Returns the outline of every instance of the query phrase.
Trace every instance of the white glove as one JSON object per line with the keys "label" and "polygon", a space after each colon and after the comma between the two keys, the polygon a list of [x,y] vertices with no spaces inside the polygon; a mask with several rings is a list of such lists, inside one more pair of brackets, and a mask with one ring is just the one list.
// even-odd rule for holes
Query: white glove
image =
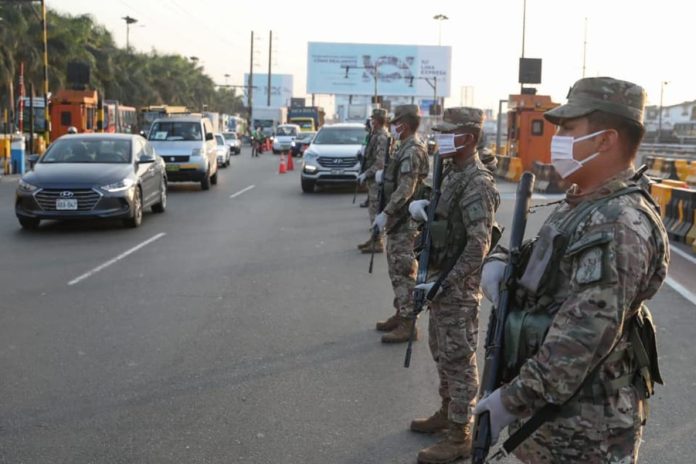
{"label": "white glove", "polygon": [[500,285],[503,279],[506,263],[497,259],[495,260],[491,260],[484,264],[481,277],[481,288],[487,299],[493,303],[493,305],[497,306],[499,297]]}
{"label": "white glove", "polygon": [[383,181],[383,170],[377,170],[375,174],[375,179],[376,183],[381,184]]}
{"label": "white glove", "polygon": [[497,389],[485,398],[479,400],[473,412],[477,415],[487,411],[489,411],[491,440],[491,445],[496,443],[503,428],[507,426],[515,420],[516,416],[510,413],[503,404],[501,398],[500,389]]}
{"label": "white glove", "polygon": [[358,175],[357,182],[362,185],[364,182],[366,178],[366,173],[362,173]]}
{"label": "white glove", "polygon": [[387,216],[386,213],[382,212],[376,216],[374,221],[372,225],[372,229],[373,228],[377,227],[379,232],[381,233],[384,229],[386,225],[387,220]]}
{"label": "white glove", "polygon": [[418,200],[412,201],[409,205],[408,209],[411,216],[414,220],[420,222],[424,222],[428,220],[428,215],[425,209],[430,203],[430,201],[426,199]]}

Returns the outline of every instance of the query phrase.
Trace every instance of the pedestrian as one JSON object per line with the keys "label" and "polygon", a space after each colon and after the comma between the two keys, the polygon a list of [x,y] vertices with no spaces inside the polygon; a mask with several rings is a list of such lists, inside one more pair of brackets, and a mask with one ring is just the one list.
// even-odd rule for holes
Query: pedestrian
{"label": "pedestrian", "polygon": [[[388,155],[389,145],[389,135],[385,127],[387,114],[385,109],[374,109],[372,113],[371,122],[370,126],[372,127],[371,134],[365,150],[364,169],[357,179],[359,183],[367,182],[368,192],[368,197],[367,202],[370,224],[374,222],[376,216],[379,212],[379,184],[375,181],[375,176],[377,172],[384,169],[385,164],[385,160]],[[381,232],[375,241],[372,236],[365,242],[358,245],[358,249],[365,253],[371,253],[373,248],[375,253],[382,253],[384,248],[383,235]]]}
{"label": "pedestrian", "polygon": [[[389,273],[395,295],[394,300],[395,314],[386,320],[378,322],[376,326],[377,330],[388,332],[382,338],[383,343],[402,343],[408,341],[413,313],[412,291],[414,286],[417,267],[413,247],[417,230],[409,214],[408,205],[412,200],[422,198],[425,194],[425,180],[429,172],[429,163],[425,144],[417,134],[420,123],[418,105],[400,105],[395,108],[394,116],[390,121],[393,139],[402,141],[383,172],[385,209],[376,216],[373,225],[381,232],[386,230],[387,242],[387,257]],[[382,177],[378,172],[377,177]]]}
{"label": "pedestrian", "polygon": [[[578,80],[568,94],[568,102],[545,113],[545,118],[559,127],[551,143],[551,160],[559,175],[573,184],[565,198],[545,222],[534,242],[522,250],[521,256],[529,256],[518,281],[515,303],[519,309],[509,314],[505,340],[520,340],[515,346],[506,348],[506,383],[478,403],[475,412],[489,411],[493,441],[508,423],[513,433],[524,419],[550,404],[557,406],[559,412],[549,415],[535,433],[514,451],[518,458],[527,463],[637,463],[642,431],[647,418],[647,398],[652,395],[655,382],[661,383],[651,315],[644,302],[655,295],[666,277],[669,260],[669,241],[654,201],[648,191],[649,181],[632,167],[644,132],[643,119],[645,91],[636,84],[607,77]],[[481,281],[485,293],[495,304],[505,252],[501,251],[487,260]]]}
{"label": "pedestrian", "polygon": [[[451,160],[442,176],[440,200],[435,207],[434,221],[430,224],[431,244],[428,266],[428,282],[415,287],[426,292],[430,302],[429,345],[432,356],[437,365],[441,406],[430,418],[412,420],[411,430],[422,433],[433,433],[448,430],[444,438],[434,445],[421,450],[418,455],[418,463],[448,463],[470,456],[472,436],[473,413],[479,386],[476,359],[478,333],[479,305],[482,297],[480,289],[481,268],[485,257],[499,236],[494,216],[500,201],[493,175],[480,159],[477,147],[482,133],[483,111],[477,108],[458,107],[445,110],[442,123],[433,127],[439,147],[440,156]],[[429,200],[416,200],[408,207],[414,220],[427,221],[426,208],[431,208]]]}

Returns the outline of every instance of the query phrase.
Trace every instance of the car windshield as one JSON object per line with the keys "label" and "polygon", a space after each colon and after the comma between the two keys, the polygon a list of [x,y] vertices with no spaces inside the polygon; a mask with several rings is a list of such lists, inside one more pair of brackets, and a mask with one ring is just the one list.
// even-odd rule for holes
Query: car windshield
{"label": "car windshield", "polygon": [[156,141],[202,141],[201,127],[200,123],[194,122],[185,122],[161,121],[153,124],[149,133],[149,140]]}
{"label": "car windshield", "polygon": [[306,133],[307,132],[299,134],[296,140],[299,141],[303,142],[305,141],[309,141],[314,137],[315,133],[312,132]]}
{"label": "car windshield", "polygon": [[129,163],[131,162],[131,140],[121,140],[94,138],[87,139],[79,138],[68,138],[56,140],[41,158],[41,163]]}
{"label": "car windshield", "polygon": [[297,129],[293,127],[278,127],[276,136],[296,136],[297,134]]}
{"label": "car windshield", "polygon": [[222,146],[225,145],[224,137],[220,135],[215,135],[215,138],[218,146]]}
{"label": "car windshield", "polygon": [[313,142],[314,144],[323,145],[359,145],[363,143],[366,135],[366,130],[363,128],[325,128],[320,130]]}
{"label": "car windshield", "polygon": [[302,129],[313,129],[313,122],[312,120],[309,120],[305,121],[296,121],[296,122],[301,128]]}
{"label": "car windshield", "polygon": [[226,141],[227,140],[237,140],[236,133],[224,133],[223,135]]}

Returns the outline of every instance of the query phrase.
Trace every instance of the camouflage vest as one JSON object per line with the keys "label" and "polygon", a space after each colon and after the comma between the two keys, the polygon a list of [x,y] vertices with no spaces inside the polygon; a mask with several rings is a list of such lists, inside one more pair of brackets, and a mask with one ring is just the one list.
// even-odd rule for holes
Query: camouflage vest
{"label": "camouflage vest", "polygon": [[[418,146],[423,154],[423,156],[427,156],[426,148],[422,141],[415,135],[414,135],[401,144],[398,150],[390,160],[384,171],[384,189],[385,203],[389,202],[392,195],[399,185],[401,169],[403,162],[409,160],[410,162],[410,157],[404,156],[412,146]],[[416,173],[418,177],[416,189],[412,199],[418,199],[423,198],[424,190],[424,180],[429,173],[427,158],[421,167],[421,172]],[[407,205],[404,212],[407,214]]]}
{"label": "camouflage vest", "polygon": [[[383,138],[385,138],[388,140],[389,135],[386,130],[383,128],[378,131],[374,133],[369,136],[369,140],[365,149],[365,162],[363,170],[367,170],[376,162],[377,158],[375,151],[379,141]],[[388,146],[387,149],[388,152]]]}
{"label": "camouflage vest", "polygon": [[467,237],[461,210],[459,206],[462,196],[470,182],[478,176],[485,176],[494,181],[494,177],[477,157],[474,163],[466,166],[462,171],[455,171],[453,165],[449,166],[444,178],[441,196],[435,211],[435,218],[430,227],[431,237],[431,247],[429,263],[433,269],[442,270],[449,263],[457,259],[466,245]]}
{"label": "camouflage vest", "polygon": [[[564,258],[571,257],[594,246],[613,241],[613,236],[603,232],[589,234],[581,237],[576,236],[578,227],[592,216],[595,212],[599,212],[609,219],[618,217],[621,211],[611,207],[610,200],[623,195],[641,195],[648,201],[636,202],[635,206],[654,226],[660,222],[659,207],[644,188],[634,182],[605,197],[582,203],[564,217],[551,218],[541,229],[535,242],[522,251],[522,259],[527,262],[523,273],[518,282],[515,307],[509,312],[505,327],[504,351],[505,357],[503,378],[507,381],[515,377],[526,360],[534,356],[539,350],[551,325],[554,316],[568,295],[558,293],[560,267]],[[632,325],[625,329],[631,342],[632,356],[637,362],[640,376],[633,372],[614,380],[613,385],[602,389],[603,393],[634,383],[638,378],[644,382],[641,386],[647,396],[651,395],[654,382],[662,383],[657,360],[657,352],[652,317],[648,308],[642,303],[631,309],[636,311]],[[658,239],[658,252],[654,259],[660,259],[666,252],[667,244]],[[601,362],[618,360],[627,353],[611,353]],[[590,395],[590,400],[603,401],[603,395]]]}

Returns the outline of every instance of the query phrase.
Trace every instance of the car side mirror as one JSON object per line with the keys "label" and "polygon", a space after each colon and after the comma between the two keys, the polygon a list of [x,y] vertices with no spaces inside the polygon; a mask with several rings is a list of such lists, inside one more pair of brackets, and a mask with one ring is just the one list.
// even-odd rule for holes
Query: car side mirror
{"label": "car side mirror", "polygon": [[145,164],[154,163],[155,161],[155,157],[153,156],[147,155],[143,155],[139,158],[138,163],[141,164]]}
{"label": "car side mirror", "polygon": [[214,135],[211,133],[206,133],[205,139],[206,141],[210,141],[214,140]]}

